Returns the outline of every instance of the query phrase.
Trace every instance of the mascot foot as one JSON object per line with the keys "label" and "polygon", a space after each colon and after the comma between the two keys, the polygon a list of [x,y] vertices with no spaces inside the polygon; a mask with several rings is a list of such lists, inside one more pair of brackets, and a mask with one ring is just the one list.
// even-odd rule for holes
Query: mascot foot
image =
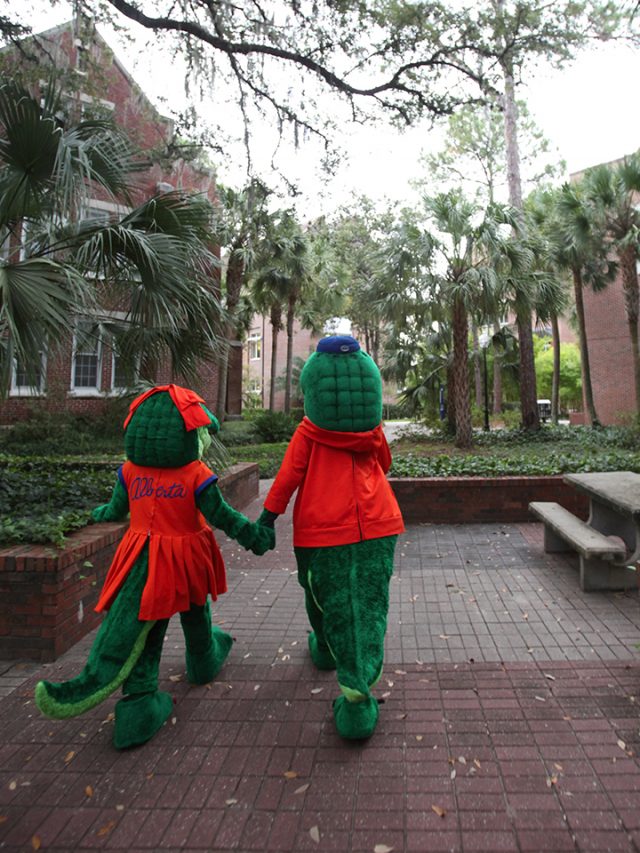
{"label": "mascot foot", "polygon": [[187,673],[188,680],[191,684],[200,685],[206,684],[212,681],[220,671],[231,649],[233,641],[231,636],[214,625],[212,629],[212,641],[208,651],[197,653],[187,651],[186,657]]}
{"label": "mascot foot", "polygon": [[167,720],[173,709],[173,701],[170,694],[157,691],[153,693],[138,694],[127,696],[118,702],[115,707],[115,726],[113,739],[114,745],[117,749],[124,749],[142,744],[151,739]]}
{"label": "mascot foot", "polygon": [[350,702],[344,695],[335,700],[333,708],[335,721],[338,732],[344,739],[365,739],[371,736],[375,730],[378,721],[379,711],[377,700],[372,696],[368,696],[365,700],[358,702]]}
{"label": "mascot foot", "polygon": [[311,657],[313,662],[317,669],[322,670],[336,670],[336,662],[327,645],[318,641],[316,634],[313,632],[308,635],[308,644]]}

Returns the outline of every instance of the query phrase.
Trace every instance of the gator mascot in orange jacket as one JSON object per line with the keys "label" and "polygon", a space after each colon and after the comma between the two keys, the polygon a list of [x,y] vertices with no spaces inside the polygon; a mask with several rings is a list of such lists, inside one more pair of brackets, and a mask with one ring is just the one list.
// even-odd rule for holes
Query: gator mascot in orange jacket
{"label": "gator mascot in orange jacket", "polygon": [[35,689],[36,704],[44,715],[59,719],[75,716],[93,708],[122,686],[124,696],[115,706],[114,746],[121,749],[147,742],[165,722],[173,709],[172,695],[158,690],[159,661],[170,616],[179,613],[185,639],[187,677],[192,684],[206,684],[215,678],[231,649],[232,636],[212,625],[210,601],[227,590],[224,562],[210,525],[214,525],[258,555],[274,547],[274,531],[267,526],[254,523],[228,505],[217,486],[217,476],[200,460],[211,444],[210,432],[219,430],[218,421],[195,392],[173,384],[153,388],[133,401],[125,425],[126,462],[121,466],[110,502],[92,511],[94,521],[118,521],[130,513],[130,524],[117,550],[95,610],[108,612],[97,634],[84,669],[74,680],[58,683],[40,681]]}
{"label": "gator mascot in orange jacket", "polygon": [[270,523],[285,510],[294,491],[298,490],[293,515],[294,543],[299,581],[304,590],[306,609],[313,630],[308,639],[311,657],[318,669],[335,669],[342,694],[334,703],[333,710],[338,732],[347,739],[364,739],[374,732],[378,718],[378,704],[370,691],[382,674],[390,580],[397,537],[404,529],[401,513],[385,475],[392,460],[382,428],[382,381],[376,364],[350,335],[323,338],[305,364],[299,381],[304,395],[305,416],[292,438],[279,471],[265,501],[262,522]]}

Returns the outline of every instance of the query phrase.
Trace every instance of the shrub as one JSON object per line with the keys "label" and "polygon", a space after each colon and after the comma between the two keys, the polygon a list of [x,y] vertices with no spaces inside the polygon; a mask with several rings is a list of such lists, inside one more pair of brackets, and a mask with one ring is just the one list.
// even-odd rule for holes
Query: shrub
{"label": "shrub", "polygon": [[262,441],[266,443],[276,443],[290,440],[297,425],[295,418],[292,415],[277,411],[272,412],[265,411],[255,417],[253,421],[256,430]]}

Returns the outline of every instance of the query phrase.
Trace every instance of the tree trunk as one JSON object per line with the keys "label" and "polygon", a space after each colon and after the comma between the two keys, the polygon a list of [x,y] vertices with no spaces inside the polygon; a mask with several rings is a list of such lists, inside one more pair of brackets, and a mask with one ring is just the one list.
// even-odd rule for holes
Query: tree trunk
{"label": "tree trunk", "polygon": [[450,435],[455,436],[456,428],[455,401],[456,397],[455,388],[455,377],[453,367],[453,360],[449,357],[447,364],[446,375],[447,373],[447,388],[446,401],[447,423],[447,430]]}
{"label": "tree trunk", "polygon": [[584,403],[592,426],[600,426],[595,407],[591,377],[590,364],[583,296],[583,282],[580,268],[574,268],[572,272],[578,332],[578,340],[580,353]]}
{"label": "tree trunk", "polygon": [[638,331],[638,321],[640,302],[640,296],[638,282],[636,249],[632,246],[628,246],[619,253],[626,312],[634,362],[635,396],[636,413],[640,412],[640,351]]}
{"label": "tree trunk", "polygon": [[[502,363],[503,355],[499,348],[494,345],[493,350],[493,413],[497,415],[501,414],[502,410]],[[500,333],[500,327],[499,323],[494,323],[494,334]]]}
{"label": "tree trunk", "polygon": [[[509,193],[509,202],[516,211],[521,212],[523,207],[521,182],[519,148],[517,130],[517,110],[512,56],[506,50],[500,61],[504,79],[504,92],[503,96],[505,141],[507,161],[507,173]],[[520,308],[517,313],[520,361],[520,382],[521,390],[520,399],[522,424],[525,429],[532,430],[539,429],[540,424],[537,406],[535,366],[533,356],[532,320],[531,311]],[[504,0],[496,0],[496,10],[501,15],[504,10]]]}
{"label": "tree trunk", "polygon": [[553,368],[551,398],[551,420],[553,424],[557,424],[559,416],[559,397],[560,375],[560,339],[558,319],[557,315],[553,312],[551,319],[553,356]]}
{"label": "tree trunk", "polygon": [[[224,338],[226,342],[238,339],[238,331],[235,324],[235,314],[239,302],[241,289],[244,279],[245,266],[240,251],[242,247],[242,241],[237,241],[231,248],[226,278],[226,308],[228,319],[224,328]],[[221,424],[224,420],[227,406],[227,389],[229,354],[228,344],[223,351],[218,370],[218,395],[216,407],[216,415]]]}
{"label": "tree trunk", "polygon": [[276,389],[275,390],[277,371],[278,335],[282,328],[282,312],[279,304],[274,304],[271,309],[270,314],[270,321],[272,329],[271,363],[270,372],[269,411],[274,411],[274,405]]}
{"label": "tree trunk", "polygon": [[293,291],[289,296],[288,300],[287,319],[286,323],[287,333],[286,379],[285,382],[285,391],[284,412],[289,413],[291,409],[292,381],[293,348],[294,326],[295,312],[297,300],[297,291]]}
{"label": "tree trunk", "polygon": [[540,429],[540,423],[537,402],[535,367],[534,360],[533,337],[531,323],[531,312],[527,310],[517,315],[517,325],[519,341],[520,387],[520,396],[522,427],[527,430],[536,430]]}
{"label": "tree trunk", "polygon": [[479,343],[477,326],[472,322],[473,361],[475,391],[475,404],[478,409],[482,409],[483,405],[483,381],[480,363]]}
{"label": "tree trunk", "polygon": [[468,342],[468,321],[466,308],[462,299],[456,296],[453,307],[453,321],[452,325],[453,337],[453,367],[455,390],[455,410],[456,422],[455,443],[458,448],[469,448],[472,443],[472,426],[469,395]]}

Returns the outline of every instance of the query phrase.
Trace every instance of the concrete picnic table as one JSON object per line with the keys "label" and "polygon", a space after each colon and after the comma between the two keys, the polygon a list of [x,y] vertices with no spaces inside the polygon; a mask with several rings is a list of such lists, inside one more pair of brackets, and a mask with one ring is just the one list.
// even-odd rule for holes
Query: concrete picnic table
{"label": "concrete picnic table", "polygon": [[640,560],[640,474],[626,471],[620,472],[606,472],[567,474],[563,476],[564,482],[590,498],[589,526],[605,535],[621,537],[629,552],[619,564],[633,565]]}

